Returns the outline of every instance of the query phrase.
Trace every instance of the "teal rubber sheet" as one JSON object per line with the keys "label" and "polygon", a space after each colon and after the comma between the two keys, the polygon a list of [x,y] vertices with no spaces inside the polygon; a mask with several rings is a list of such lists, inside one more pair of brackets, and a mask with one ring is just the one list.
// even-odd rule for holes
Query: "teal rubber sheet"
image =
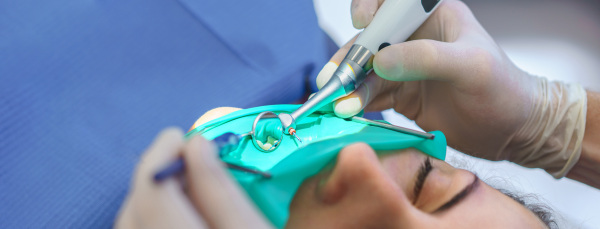
{"label": "teal rubber sheet", "polygon": [[[384,128],[337,117],[332,113],[321,113],[317,112],[301,120],[297,120],[296,130],[303,143],[301,143],[292,136],[283,134],[280,146],[270,152],[265,152],[256,148],[250,136],[243,139],[237,149],[223,156],[222,160],[231,163],[270,173],[272,178],[267,178],[235,170],[231,170],[232,175],[248,194],[257,206],[274,225],[280,228],[284,227],[289,215],[289,206],[297,189],[305,179],[316,174],[326,165],[335,160],[340,150],[347,145],[360,142],[364,142],[377,151],[386,151],[410,148],[415,148],[437,159],[444,160],[446,153],[446,140],[444,135],[438,131],[429,132],[435,135],[434,139],[429,139]],[[237,111],[199,126],[188,133],[187,137],[200,134],[209,140],[227,132],[239,134],[249,133],[252,129],[252,124],[259,113],[269,111],[276,113],[284,112],[289,113],[297,109],[300,105],[271,105]],[[261,131],[267,133],[271,131]]]}

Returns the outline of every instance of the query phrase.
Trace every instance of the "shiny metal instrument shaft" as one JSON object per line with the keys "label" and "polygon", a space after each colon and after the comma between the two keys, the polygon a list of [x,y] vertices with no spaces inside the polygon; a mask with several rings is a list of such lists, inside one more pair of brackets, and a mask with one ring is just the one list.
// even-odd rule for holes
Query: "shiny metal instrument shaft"
{"label": "shiny metal instrument shaft", "polygon": [[424,138],[433,140],[435,136],[434,134],[419,131],[394,125],[376,121],[360,117],[352,117],[351,119],[360,123],[376,126],[396,131],[403,133],[412,135]]}
{"label": "shiny metal instrument shaft", "polygon": [[351,48],[330,79],[314,96],[309,99],[299,108],[290,114],[280,113],[279,117],[282,122],[286,134],[290,134],[290,128],[294,129],[297,121],[311,114],[325,105],[330,103],[341,97],[348,95],[358,88],[362,83],[366,77],[368,72],[372,69],[372,61],[373,53],[366,48],[360,45],[354,44]]}

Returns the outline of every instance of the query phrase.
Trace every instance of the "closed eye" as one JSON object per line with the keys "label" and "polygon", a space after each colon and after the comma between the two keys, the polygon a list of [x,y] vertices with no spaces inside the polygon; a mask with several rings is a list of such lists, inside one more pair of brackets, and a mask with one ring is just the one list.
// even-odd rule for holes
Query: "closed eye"
{"label": "closed eye", "polygon": [[413,205],[416,204],[416,200],[417,201],[422,189],[425,182],[426,178],[433,168],[431,164],[431,160],[428,156],[423,163],[420,169],[414,186],[413,193],[414,198],[413,201]]}
{"label": "closed eye", "polygon": [[474,178],[472,182],[464,188],[452,198],[436,210],[435,209],[434,213],[437,213],[448,209],[457,204],[461,201],[463,200],[470,194],[479,186],[480,182],[479,178],[474,174],[473,173]]}

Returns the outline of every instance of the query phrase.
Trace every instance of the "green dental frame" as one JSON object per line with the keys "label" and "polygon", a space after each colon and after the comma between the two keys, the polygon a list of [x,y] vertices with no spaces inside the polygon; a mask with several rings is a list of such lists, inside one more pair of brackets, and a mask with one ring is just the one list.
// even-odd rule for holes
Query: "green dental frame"
{"label": "green dental frame", "polygon": [[[250,137],[243,138],[236,150],[223,156],[222,160],[230,163],[247,167],[270,173],[272,177],[268,179],[257,175],[234,170],[230,170],[233,176],[270,221],[278,228],[284,227],[289,215],[289,206],[296,191],[305,179],[316,174],[326,165],[336,159],[337,155],[342,148],[352,143],[361,142],[367,143],[375,150],[382,151],[415,148],[437,159],[444,160],[446,153],[446,140],[444,135],[438,131],[429,132],[435,135],[435,139],[429,139],[392,130],[340,118],[331,113],[314,113],[299,121],[296,129],[297,133],[302,139],[303,143],[299,143],[295,138],[289,135],[283,135],[282,142],[273,152],[264,152],[255,147]],[[200,134],[209,140],[227,132],[239,134],[249,133],[255,118],[258,114],[265,111],[291,113],[301,105],[270,105],[237,111],[203,124],[186,134],[189,137]]]}

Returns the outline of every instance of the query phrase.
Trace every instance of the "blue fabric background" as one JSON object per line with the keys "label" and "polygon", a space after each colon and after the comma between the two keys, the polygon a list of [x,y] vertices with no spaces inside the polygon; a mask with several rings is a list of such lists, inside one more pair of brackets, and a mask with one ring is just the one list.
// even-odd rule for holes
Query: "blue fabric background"
{"label": "blue fabric background", "polygon": [[140,155],[160,130],[168,126],[178,126],[186,130],[204,112],[218,106],[251,107],[269,104],[289,103],[300,99],[310,87],[314,90],[314,77],[337,48],[318,26],[312,1],[168,0],[56,0],[52,1],[30,0],[0,0],[0,228],[110,228],[127,191],[131,173]]}

